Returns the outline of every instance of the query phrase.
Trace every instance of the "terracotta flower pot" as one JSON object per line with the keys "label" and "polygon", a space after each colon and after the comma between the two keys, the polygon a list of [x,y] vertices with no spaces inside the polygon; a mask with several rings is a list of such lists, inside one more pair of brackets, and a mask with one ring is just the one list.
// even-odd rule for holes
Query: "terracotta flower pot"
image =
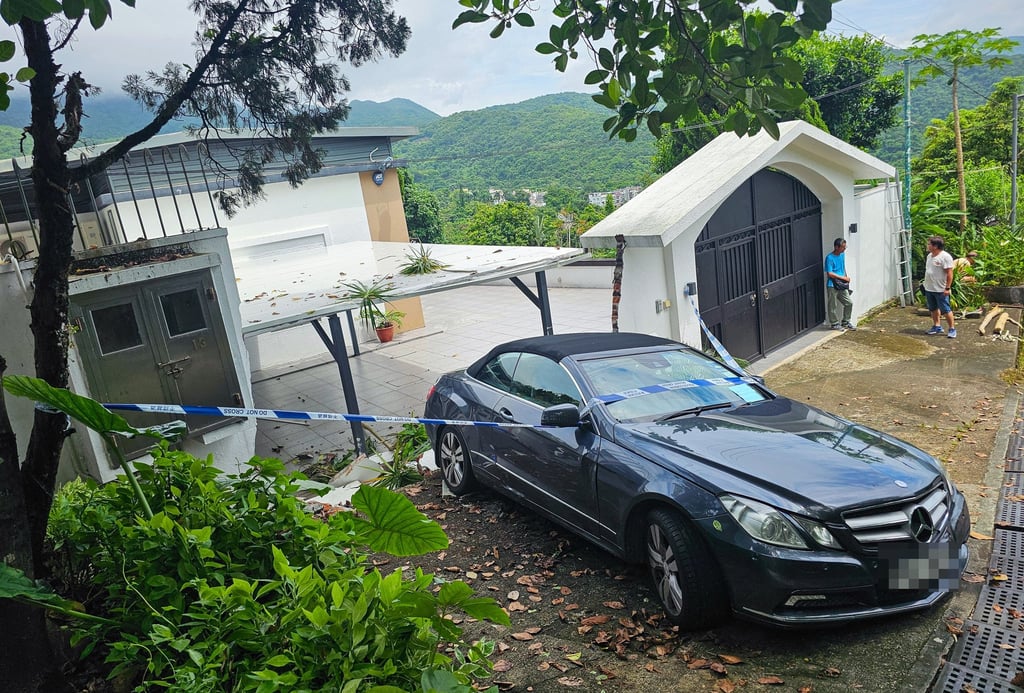
{"label": "terracotta flower pot", "polygon": [[393,324],[375,328],[380,343],[386,343],[392,341],[394,337],[395,326]]}

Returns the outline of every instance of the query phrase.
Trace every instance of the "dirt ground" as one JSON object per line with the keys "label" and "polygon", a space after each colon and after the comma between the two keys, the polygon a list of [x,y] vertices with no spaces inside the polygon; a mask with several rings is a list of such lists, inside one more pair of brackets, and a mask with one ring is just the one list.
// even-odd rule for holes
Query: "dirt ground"
{"label": "dirt ground", "polygon": [[[407,565],[466,581],[481,595],[493,596],[510,613],[512,628],[464,622],[467,637],[497,641],[495,681],[504,690],[537,691],[697,691],[770,690],[807,692],[925,690],[936,670],[919,664],[922,652],[944,642],[946,619],[967,617],[975,599],[965,591],[927,612],[814,631],[782,631],[735,620],[711,631],[684,634],[665,623],[643,568],[627,565],[497,494],[482,491],[462,498],[443,498],[437,476],[407,490],[419,508],[442,525],[452,542],[447,551],[410,560],[381,557],[381,570]],[[982,485],[1009,388],[999,374],[1013,365],[1016,342],[994,340],[976,334],[977,321],[962,323],[958,340],[923,335],[931,321],[910,309],[889,309],[862,323],[860,330],[837,336],[767,375],[767,384],[781,394],[808,402],[909,441],[944,460],[972,506],[998,491]],[[974,553],[984,556],[985,546],[977,546]]]}

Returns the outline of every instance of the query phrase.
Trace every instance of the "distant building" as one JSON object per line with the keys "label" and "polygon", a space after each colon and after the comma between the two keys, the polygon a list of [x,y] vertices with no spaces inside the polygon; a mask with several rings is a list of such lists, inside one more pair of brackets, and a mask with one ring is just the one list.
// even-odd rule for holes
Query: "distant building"
{"label": "distant building", "polygon": [[531,191],[528,193],[529,197],[529,205],[533,207],[542,207],[546,206],[545,195],[546,197],[546,191]]}
{"label": "distant building", "polygon": [[619,207],[639,194],[644,189],[640,186],[630,186],[612,191],[588,193],[588,200],[589,204],[602,207],[610,194],[615,207]]}

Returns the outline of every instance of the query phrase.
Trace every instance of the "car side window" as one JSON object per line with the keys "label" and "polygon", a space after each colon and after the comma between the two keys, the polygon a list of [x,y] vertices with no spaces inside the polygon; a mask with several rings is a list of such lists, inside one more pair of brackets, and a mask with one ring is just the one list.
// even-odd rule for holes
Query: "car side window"
{"label": "car side window", "polygon": [[522,353],[514,373],[511,393],[544,407],[567,403],[580,404],[581,394],[575,383],[563,367],[551,359],[536,354]]}
{"label": "car side window", "polygon": [[477,375],[477,379],[500,390],[507,392],[512,392],[513,375],[520,353],[516,352],[511,352],[498,355],[484,366]]}

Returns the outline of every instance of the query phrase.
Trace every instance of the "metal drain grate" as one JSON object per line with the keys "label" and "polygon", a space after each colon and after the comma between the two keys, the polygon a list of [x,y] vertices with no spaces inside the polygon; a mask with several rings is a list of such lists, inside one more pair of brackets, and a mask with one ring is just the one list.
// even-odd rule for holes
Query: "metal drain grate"
{"label": "metal drain grate", "polygon": [[1024,590],[1024,560],[1020,560],[1003,556],[999,556],[993,555],[990,562],[989,569],[989,577],[1002,574],[1008,578],[1004,581],[1000,581],[1003,588],[1018,589]]}
{"label": "metal drain grate", "polygon": [[974,621],[967,621],[963,627],[964,633],[949,659],[950,663],[1010,681],[1020,672],[1024,671],[1024,632],[1007,630]]}
{"label": "metal drain grate", "polygon": [[992,554],[993,558],[998,557],[1024,561],[1024,532],[1016,530],[1000,529],[997,528],[994,533],[994,539],[992,549]]}
{"label": "metal drain grate", "polygon": [[963,693],[970,690],[988,693],[1019,693],[1024,690],[1013,685],[1007,680],[975,671],[953,664],[946,664],[941,671],[939,679],[932,689],[933,693]]}
{"label": "metal drain grate", "polygon": [[1024,590],[1015,589],[1003,582],[995,585],[985,585],[980,593],[973,617],[974,620],[1010,630],[1019,630],[1024,624]]}
{"label": "metal drain grate", "polygon": [[1021,427],[1019,423],[1013,430],[1009,438],[1005,457],[1006,461],[1004,467],[1007,472],[1020,472],[1024,471],[1024,453]]}
{"label": "metal drain grate", "polygon": [[1024,529],[1024,478],[1017,474],[1011,474],[1006,477],[1006,485],[1002,486],[996,511],[995,526],[1000,527],[1012,527]]}

